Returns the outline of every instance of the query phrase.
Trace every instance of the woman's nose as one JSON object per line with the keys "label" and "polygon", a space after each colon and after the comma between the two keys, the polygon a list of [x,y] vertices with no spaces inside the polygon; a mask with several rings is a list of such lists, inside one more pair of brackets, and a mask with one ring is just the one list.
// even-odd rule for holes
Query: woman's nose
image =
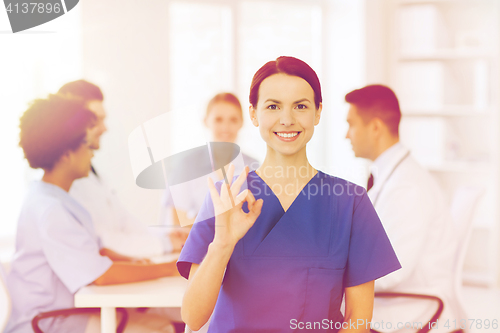
{"label": "woman's nose", "polygon": [[294,124],[294,119],[292,110],[288,109],[284,109],[281,113],[280,120],[280,124],[284,125],[285,126],[290,126]]}

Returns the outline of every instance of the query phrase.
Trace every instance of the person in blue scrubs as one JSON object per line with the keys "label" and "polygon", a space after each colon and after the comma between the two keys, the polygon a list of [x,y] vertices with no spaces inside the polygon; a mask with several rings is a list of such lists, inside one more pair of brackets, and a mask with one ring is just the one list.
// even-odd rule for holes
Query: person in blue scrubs
{"label": "person in blue scrubs", "polygon": [[[151,264],[140,262],[102,247],[94,231],[90,215],[68,192],[74,180],[88,175],[93,154],[88,142],[89,130],[95,122],[95,115],[86,108],[84,101],[59,95],[51,95],[46,99],[37,99],[24,113],[20,121],[20,144],[31,167],[44,169],[43,178],[32,185],[23,205],[18,222],[16,240],[16,250],[6,282],[12,303],[12,311],[5,332],[10,333],[32,332],[31,319],[42,312],[74,307],[73,295],[79,288],[92,283],[102,285],[140,281],[176,274],[175,263]],[[44,332],[70,333],[85,332],[89,317],[84,315],[45,319],[39,323]],[[168,320],[163,320],[161,329],[153,332],[173,332],[173,328]],[[147,325],[138,332],[152,332]]]}
{"label": "person in blue scrubs", "polygon": [[[177,263],[178,271],[189,280],[181,311],[184,320],[191,329],[196,330],[203,326],[211,316],[208,332],[287,332],[300,330],[334,332],[369,332],[373,306],[374,280],[399,269],[400,265],[377,215],[364,189],[342,179],[328,175],[312,167],[307,159],[306,148],[320,119],[322,108],[321,88],[317,75],[304,61],[291,57],[280,57],[275,61],[270,61],[257,71],[253,78],[250,93],[250,117],[268,146],[264,163],[255,171],[248,173],[248,169],[233,180],[234,167],[230,167],[226,181],[214,184],[209,179],[210,193],[206,198],[199,216],[216,216],[205,220],[196,220]],[[341,304],[345,296],[345,313],[341,314]]]}

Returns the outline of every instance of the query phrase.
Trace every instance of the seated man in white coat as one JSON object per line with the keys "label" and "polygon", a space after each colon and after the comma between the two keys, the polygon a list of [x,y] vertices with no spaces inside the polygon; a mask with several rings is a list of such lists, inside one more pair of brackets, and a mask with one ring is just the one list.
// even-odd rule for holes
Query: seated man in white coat
{"label": "seated man in white coat", "polygon": [[[152,234],[145,224],[137,219],[127,211],[113,191],[109,188],[93,167],[89,176],[75,181],[69,193],[90,212],[96,232],[105,247],[125,255],[133,257],[150,257],[180,250],[187,236],[186,233],[175,231],[161,235]],[[100,148],[100,137],[107,129],[104,123],[106,115],[103,105],[103,95],[99,87],[83,79],[68,83],[61,87],[58,93],[76,96],[86,101],[88,108],[97,116],[97,122],[91,132],[90,147],[96,150]]]}
{"label": "seated man in white coat", "polygon": [[[367,187],[368,193],[402,265],[402,269],[376,281],[375,292],[384,291],[436,295],[444,301],[444,310],[439,318],[439,322],[433,326],[432,332],[449,332],[455,330],[454,320],[458,320],[459,306],[453,291],[453,265],[457,246],[449,212],[444,202],[441,190],[430,174],[414,160],[409,150],[399,142],[399,125],[401,114],[397,97],[390,88],[380,85],[371,85],[348,93],[345,97],[346,102],[350,104],[347,120],[349,127],[346,137],[350,140],[355,156],[373,161]],[[380,331],[397,331],[399,322],[421,323],[424,327],[438,307],[432,301],[409,299],[404,300],[398,299],[381,300],[376,298],[372,322],[381,324],[383,319],[385,326],[378,326]]]}

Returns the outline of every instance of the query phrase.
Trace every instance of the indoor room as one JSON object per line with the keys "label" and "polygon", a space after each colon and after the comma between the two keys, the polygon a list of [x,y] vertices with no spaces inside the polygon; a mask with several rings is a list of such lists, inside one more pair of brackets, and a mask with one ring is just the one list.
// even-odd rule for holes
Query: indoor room
{"label": "indoor room", "polygon": [[[52,0],[40,8],[48,14],[48,3],[62,4],[60,14],[45,23],[13,33],[13,11],[23,14],[22,0],[0,9],[0,91],[0,135],[2,159],[0,258],[3,268],[0,301],[0,327],[8,332],[19,332],[8,319],[16,315],[16,293],[9,283],[10,271],[23,272],[15,261],[28,258],[22,246],[40,233],[40,257],[53,250],[63,257],[64,247],[44,248],[45,231],[24,224],[23,212],[34,182],[43,183],[55,169],[30,168],[25,147],[20,141],[20,119],[35,99],[47,99],[50,93],[73,100],[73,93],[64,93],[64,84],[83,79],[99,89],[102,111],[94,121],[101,125],[88,174],[103,181],[116,203],[148,233],[169,242],[159,255],[149,253],[146,237],[143,244],[118,235],[100,236],[105,228],[94,227],[100,243],[117,245],[106,267],[111,267],[115,251],[141,261],[136,265],[171,264],[175,277],[152,276],[141,280],[113,280],[117,286],[99,285],[99,279],[91,279],[69,291],[76,297],[71,307],[96,309],[101,332],[112,332],[124,317],[115,317],[116,308],[166,308],[175,310],[155,313],[177,323],[171,332],[190,332],[190,323],[207,322],[180,312],[181,303],[186,310],[194,290],[184,277],[205,271],[209,256],[187,263],[200,265],[197,271],[176,272],[175,261],[196,246],[197,234],[192,234],[205,211],[216,222],[219,215],[205,179],[211,174],[220,188],[252,161],[247,180],[250,190],[252,177],[269,186],[265,167],[297,167],[300,159],[319,175],[335,176],[369,192],[362,194],[383,234],[379,236],[367,226],[364,232],[369,239],[387,239],[403,269],[380,272],[358,281],[376,281],[372,328],[381,332],[421,332],[415,323],[431,328],[431,332],[498,332],[500,316],[500,6],[499,0],[93,0],[71,1]],[[270,97],[276,107],[264,109],[259,100],[273,77],[284,79],[273,87],[285,96],[288,79],[297,78],[315,96],[307,110],[287,109],[286,103]],[[250,92],[263,65],[282,56],[297,58],[309,65],[321,84],[322,100],[318,108],[318,92],[306,77],[280,69],[257,83],[257,104]],[[421,289],[399,281],[384,289],[377,279],[387,274],[411,280],[443,279],[445,266],[450,276],[445,285],[451,301],[432,288]],[[219,272],[222,287],[212,318],[200,329],[210,332],[228,332],[220,322],[225,279],[243,275],[236,262]],[[377,109],[383,92],[398,99],[395,135],[382,112],[367,116],[360,111],[371,98],[375,99],[366,109]],[[307,250],[334,252],[335,232],[328,226],[329,244],[320,243],[319,228],[310,237],[298,230],[287,235],[299,250],[303,242],[312,241]],[[230,93],[238,102],[237,120],[210,115],[220,93]],[[295,218],[314,223],[304,196],[304,209],[287,194],[286,201],[269,185],[283,214],[290,208]],[[216,169],[212,143],[230,141],[238,152]],[[350,318],[353,301],[341,306],[346,290],[361,286],[360,282],[351,284],[346,273],[339,288],[342,318]],[[296,260],[272,258],[278,262],[304,262],[309,253],[293,254],[279,241],[268,248]],[[326,268],[331,271],[362,265],[349,262],[326,267],[312,258],[303,279],[315,279],[310,270]],[[230,260],[250,253],[250,242],[239,241]],[[310,321],[293,318],[283,332],[305,329]],[[383,317],[379,310],[399,306],[402,316]],[[217,122],[236,122],[218,138]],[[377,318],[391,318],[394,325],[374,328]],[[204,206],[184,209],[183,195]],[[390,155],[397,147],[400,157],[385,171]],[[245,316],[235,312],[235,326],[252,316],[253,309]],[[299,119],[314,114],[318,123],[306,125]],[[370,264],[375,268],[390,264],[383,256]],[[260,202],[246,198],[245,214]],[[196,162],[177,162],[190,151]],[[300,157],[291,158],[287,147],[296,147]],[[265,125],[273,116],[277,123],[267,133]],[[363,97],[363,87],[382,89]],[[400,295],[407,294],[431,295],[425,300]],[[37,150],[42,152],[47,134],[42,134]],[[336,201],[331,206],[343,212],[349,209]],[[129,218],[116,217],[115,228],[127,228],[119,224]],[[265,197],[259,210],[259,214],[267,214]],[[312,174],[295,195],[309,187]],[[397,170],[411,161],[412,171]],[[33,314],[59,308],[39,307]],[[172,175],[182,173],[184,181],[174,181]],[[49,260],[43,259],[48,268],[58,273]],[[136,318],[128,312],[128,327]],[[360,139],[373,140],[360,148]],[[375,257],[373,248],[362,257]],[[227,168],[230,162],[237,164],[234,172]],[[266,320],[252,317],[264,327]],[[300,174],[289,181],[302,182]],[[105,301],[113,293],[117,301]],[[339,327],[320,329],[338,332]],[[227,100],[218,104],[235,106]],[[89,201],[98,197],[86,193]],[[356,239],[351,233],[347,245]]]}

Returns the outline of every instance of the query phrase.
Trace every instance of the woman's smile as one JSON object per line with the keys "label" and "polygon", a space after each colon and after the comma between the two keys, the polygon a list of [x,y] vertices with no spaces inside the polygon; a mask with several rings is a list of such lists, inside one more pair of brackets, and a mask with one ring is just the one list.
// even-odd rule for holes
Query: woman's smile
{"label": "woman's smile", "polygon": [[281,141],[290,142],[294,141],[299,137],[300,133],[303,133],[300,131],[282,131],[278,132],[274,132],[274,133]]}

